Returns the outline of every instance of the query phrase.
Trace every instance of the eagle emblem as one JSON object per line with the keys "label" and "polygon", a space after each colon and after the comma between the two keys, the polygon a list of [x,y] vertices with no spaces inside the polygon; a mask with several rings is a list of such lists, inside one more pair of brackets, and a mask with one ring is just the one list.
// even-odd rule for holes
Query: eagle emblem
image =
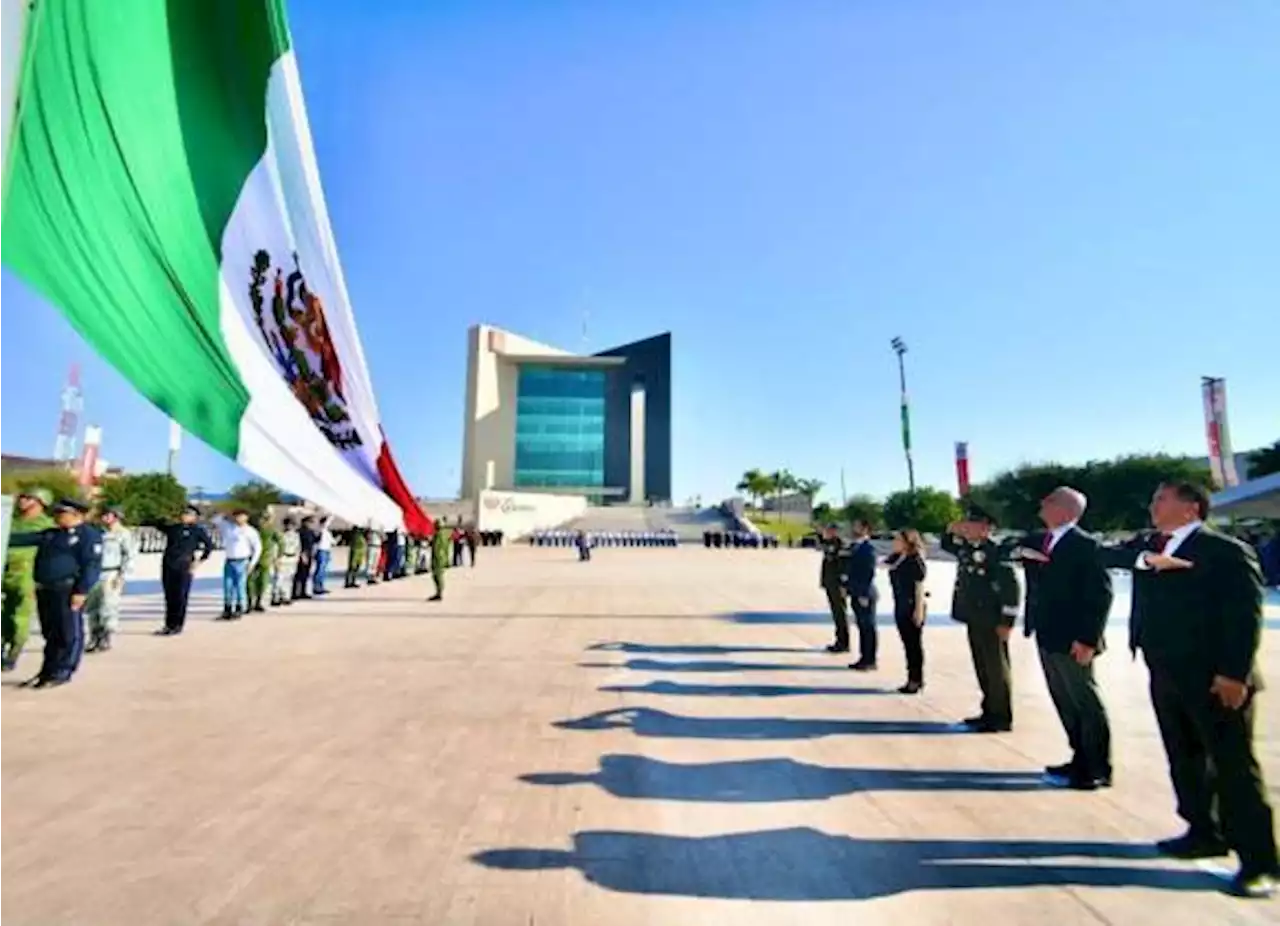
{"label": "eagle emblem", "polygon": [[[250,273],[249,295],[255,321],[264,345],[295,396],[330,443],[342,451],[362,445],[362,440],[351,419],[345,395],[341,363],[328,327],[322,300],[309,289],[298,262],[297,253],[293,254],[293,270],[286,275],[281,267],[273,267],[269,251],[260,250],[255,253]],[[269,312],[265,292],[269,279],[271,284]]]}

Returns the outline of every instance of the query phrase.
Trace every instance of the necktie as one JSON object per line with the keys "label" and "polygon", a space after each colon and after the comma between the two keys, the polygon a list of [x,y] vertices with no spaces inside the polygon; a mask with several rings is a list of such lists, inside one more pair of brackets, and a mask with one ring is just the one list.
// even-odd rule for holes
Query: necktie
{"label": "necktie", "polygon": [[1053,543],[1053,537],[1052,533],[1047,533],[1044,538],[1041,551],[1046,556],[1050,555]]}
{"label": "necktie", "polygon": [[1167,533],[1155,533],[1152,538],[1152,550],[1157,553],[1162,553],[1172,538],[1172,535]]}

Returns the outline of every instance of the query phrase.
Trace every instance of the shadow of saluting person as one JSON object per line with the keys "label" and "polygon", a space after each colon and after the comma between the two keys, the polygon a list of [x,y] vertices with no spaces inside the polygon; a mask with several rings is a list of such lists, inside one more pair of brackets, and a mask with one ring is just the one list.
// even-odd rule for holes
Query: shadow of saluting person
{"label": "shadow of saluting person", "polygon": [[676,764],[636,755],[606,755],[601,757],[599,772],[583,774],[567,772],[526,774],[519,778],[526,783],[550,786],[593,784],[617,798],[707,802],[740,803],[821,800],[849,794],[874,791],[1027,791],[1046,787],[1040,773],[985,771],[921,770],[829,767],[804,763],[787,758],[730,761],[701,764]]}
{"label": "shadow of saluting person", "polygon": [[576,868],[592,883],[608,890],[636,894],[772,901],[821,901],[873,899],[912,891],[1056,886],[1139,887],[1175,891],[1220,891],[1223,881],[1208,872],[1134,865],[1068,864],[1062,860],[1075,858],[1137,861],[1153,857],[1147,846],[1102,842],[919,840],[861,839],[827,834],[809,827],[697,837],[614,831],[583,831],[574,835],[572,849],[508,848],[483,851],[471,857],[474,862],[489,868],[518,871]]}
{"label": "shadow of saluting person", "polygon": [[897,694],[888,689],[844,686],[801,686],[770,684],[708,684],[686,683],[659,680],[640,685],[606,685],[598,688],[599,692],[709,697],[755,697],[768,698],[794,696],[871,696]]}
{"label": "shadow of saluting person", "polygon": [[911,721],[842,720],[820,719],[687,717],[645,707],[606,710],[577,719],[556,722],[552,725],[560,729],[581,731],[630,728],[637,736],[661,738],[685,738],[731,740],[788,740],[811,739],[837,735],[922,734],[954,734],[964,732],[962,728],[944,723]]}

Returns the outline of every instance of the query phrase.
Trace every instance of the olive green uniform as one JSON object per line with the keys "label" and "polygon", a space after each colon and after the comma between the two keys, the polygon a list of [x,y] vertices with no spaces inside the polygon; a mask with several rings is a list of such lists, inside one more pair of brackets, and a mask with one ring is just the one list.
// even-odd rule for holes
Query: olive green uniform
{"label": "olive green uniform", "polygon": [[279,567],[281,551],[281,536],[274,528],[264,523],[259,529],[261,544],[261,555],[247,579],[248,604],[250,610],[260,611],[265,610],[262,603],[264,597],[273,586],[273,577]]}
{"label": "olive green uniform", "polygon": [[820,569],[820,585],[826,594],[834,627],[834,637],[830,649],[841,652],[848,651],[850,644],[850,632],[848,618],[848,607],[844,585],[844,574],[846,563],[844,546],[840,537],[823,537],[820,543],[822,558]]}
{"label": "olive green uniform", "polygon": [[448,533],[437,526],[431,540],[431,575],[436,588],[436,593],[432,600],[442,600],[444,587],[444,577],[450,561],[450,543]]}
{"label": "olive green uniform", "polygon": [[1011,676],[1008,643],[999,637],[998,628],[1015,626],[1021,595],[1016,574],[1000,545],[989,539],[975,543],[955,535],[945,534],[941,541],[941,548],[957,558],[957,573],[952,605],[952,618],[966,625],[971,656],[982,695],[981,719],[987,726],[1007,729],[1012,723]]}
{"label": "olive green uniform", "polygon": [[348,562],[345,577],[345,587],[350,588],[358,587],[358,580],[364,574],[366,558],[368,553],[368,541],[365,530],[356,527],[351,533]]}
{"label": "olive green uniform", "polygon": [[[3,642],[3,666],[6,671],[14,667],[29,637],[31,616],[35,608],[34,560],[37,551],[35,546],[19,547],[10,546],[5,561],[2,584],[3,602],[1,610]],[[51,517],[42,512],[32,517],[15,516],[11,525],[11,537],[21,534],[41,532],[56,526]]]}

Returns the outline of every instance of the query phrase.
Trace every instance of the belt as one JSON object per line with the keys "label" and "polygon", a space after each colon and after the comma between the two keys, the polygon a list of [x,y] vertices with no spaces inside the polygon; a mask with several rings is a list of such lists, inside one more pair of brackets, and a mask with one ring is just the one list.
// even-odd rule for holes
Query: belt
{"label": "belt", "polygon": [[102,573],[120,572],[122,567],[116,566],[118,567],[103,567],[99,570]]}
{"label": "belt", "polygon": [[42,589],[54,589],[74,586],[76,579],[72,578],[59,579],[51,582],[41,582],[35,583],[37,588]]}
{"label": "belt", "polygon": [[231,563],[237,563],[249,561],[249,557],[241,557],[239,558],[226,558],[224,562]]}

